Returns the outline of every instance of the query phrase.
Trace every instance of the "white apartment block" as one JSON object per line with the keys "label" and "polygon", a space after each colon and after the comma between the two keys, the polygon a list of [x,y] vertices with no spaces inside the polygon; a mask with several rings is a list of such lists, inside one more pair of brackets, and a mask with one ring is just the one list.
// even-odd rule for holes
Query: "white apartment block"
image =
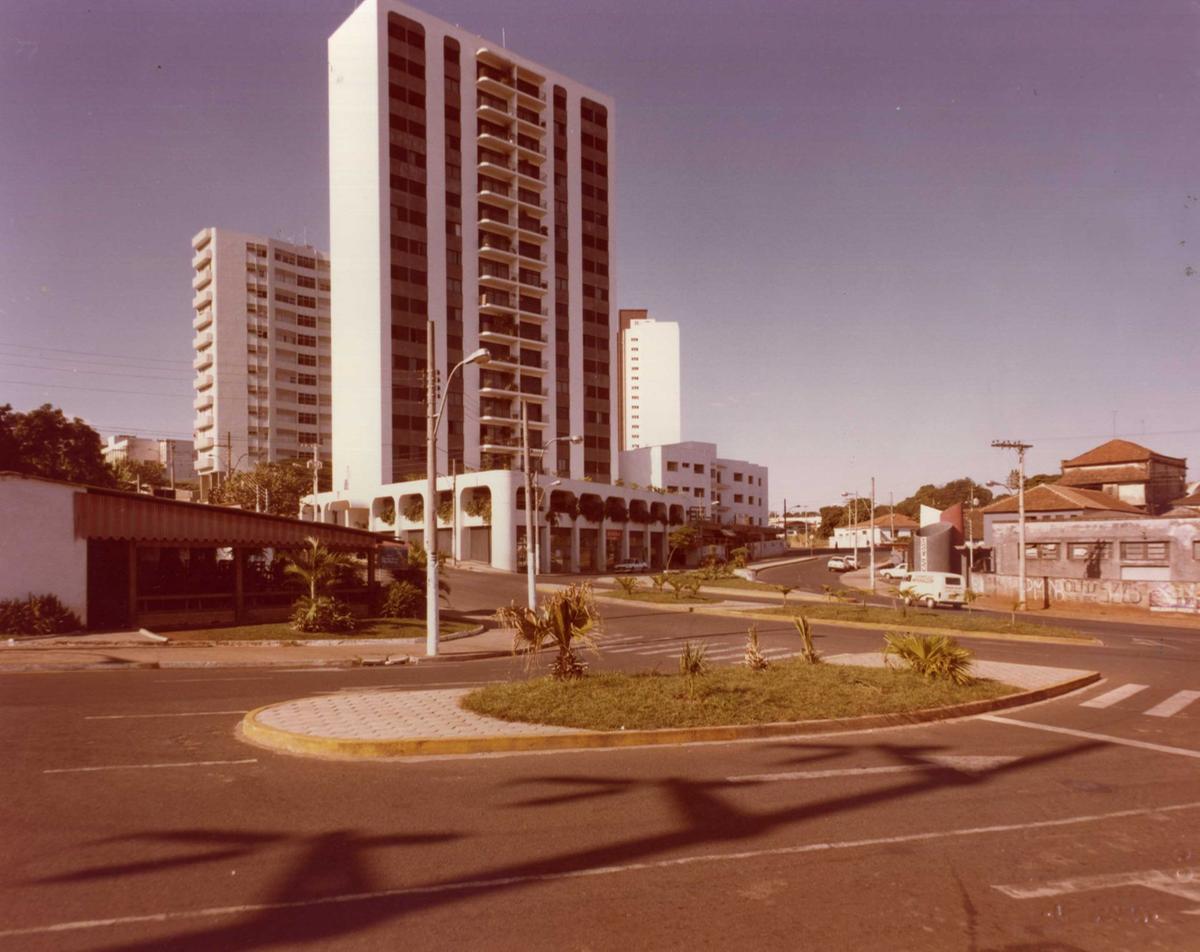
{"label": "white apartment block", "polygon": [[679,443],[681,439],[680,341],[678,323],[657,321],[649,317],[647,310],[621,309],[619,313],[621,364],[620,408],[621,412],[620,446],[623,451],[641,447]]}
{"label": "white apartment block", "polygon": [[693,500],[692,507],[703,518],[722,523],[761,526],[768,526],[768,468],[746,461],[718,457],[716,444],[697,441],[685,441],[672,444],[644,447],[622,452],[620,464],[624,482],[686,494]]}
{"label": "white apartment block", "polygon": [[250,469],[259,462],[312,457],[314,445],[328,466],[332,455],[330,328],[331,277],[329,256],[308,246],[216,228],[205,228],[192,239],[195,395],[194,445],[202,498],[229,472]]}
{"label": "white apartment block", "polygon": [[194,481],[197,476],[194,463],[194,443],[188,440],[143,438],[127,434],[109,435],[102,450],[105,461],[112,465],[121,460],[158,463],[162,466],[169,480],[186,482]]}
{"label": "white apartment block", "polygon": [[481,346],[492,352],[489,364],[465,366],[451,381],[438,442],[438,472],[518,468],[521,403],[528,407],[534,451],[555,440],[543,461],[546,473],[607,483],[617,477],[618,420],[613,411],[617,373],[613,190],[613,103],[609,96],[396,0],[364,0],[329,40],[331,251],[336,270],[333,294],[339,329],[334,339],[334,485],[361,501],[425,468],[427,321],[432,321],[436,370],[443,386],[452,368]]}

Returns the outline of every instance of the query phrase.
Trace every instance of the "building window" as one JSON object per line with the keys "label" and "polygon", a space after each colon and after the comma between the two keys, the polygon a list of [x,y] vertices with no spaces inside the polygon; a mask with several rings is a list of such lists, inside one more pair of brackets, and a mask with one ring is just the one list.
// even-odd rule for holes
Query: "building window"
{"label": "building window", "polygon": [[702,488],[694,488],[693,493],[694,497],[699,498],[704,498],[705,492]]}
{"label": "building window", "polygon": [[744,499],[743,494],[734,494],[734,503],[737,504],[743,503]]}
{"label": "building window", "polygon": [[667,461],[667,472],[677,472],[679,467],[677,461]]}
{"label": "building window", "polygon": [[703,475],[705,471],[704,464],[695,464],[694,468],[694,472],[698,475]]}
{"label": "building window", "polygon": [[1200,540],[1195,540],[1193,543],[1193,558],[1195,559],[1200,560]]}
{"label": "building window", "polygon": [[1059,558],[1060,543],[1035,543],[1026,545],[1026,559],[1055,560]]}
{"label": "building window", "polygon": [[1121,542],[1121,560],[1126,561],[1144,561],[1163,562],[1167,561],[1167,541],[1150,542],[1144,541],[1142,542]]}
{"label": "building window", "polygon": [[1068,544],[1068,559],[1076,561],[1088,561],[1100,559],[1109,559],[1112,555],[1112,542],[1079,542]]}
{"label": "building window", "polygon": [[739,472],[735,472],[733,476],[734,480],[735,481],[739,482],[743,481],[743,474]]}

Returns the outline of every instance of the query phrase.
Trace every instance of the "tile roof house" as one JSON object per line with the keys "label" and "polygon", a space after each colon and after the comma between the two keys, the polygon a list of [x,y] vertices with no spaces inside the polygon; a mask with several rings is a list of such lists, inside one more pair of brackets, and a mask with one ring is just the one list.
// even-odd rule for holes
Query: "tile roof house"
{"label": "tile roof house", "polygon": [[[1060,483],[1046,483],[1025,491],[1026,522],[1085,518],[1094,519],[1129,519],[1144,515],[1142,508],[1101,491],[1066,486]],[[1017,494],[1004,496],[982,509],[984,542],[992,544],[993,527],[998,523],[1014,522],[1018,519],[1019,505]]]}
{"label": "tile roof house", "polygon": [[1062,461],[1062,475],[1056,485],[1102,492],[1137,507],[1141,512],[1156,515],[1167,510],[1173,501],[1185,493],[1186,459],[1169,457],[1130,441],[1113,439],[1078,456]]}

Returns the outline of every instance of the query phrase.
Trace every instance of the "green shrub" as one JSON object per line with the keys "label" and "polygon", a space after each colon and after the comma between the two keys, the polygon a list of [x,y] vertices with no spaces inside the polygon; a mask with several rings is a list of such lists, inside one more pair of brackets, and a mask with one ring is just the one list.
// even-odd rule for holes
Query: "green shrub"
{"label": "green shrub", "polygon": [[746,568],[749,560],[750,553],[748,547],[743,546],[732,549],[731,556],[734,567],[740,569]]}
{"label": "green shrub", "polygon": [[633,596],[639,587],[638,579],[633,577],[617,577],[616,581],[626,596]]}
{"label": "green shrub", "polygon": [[707,673],[709,666],[706,656],[706,648],[703,644],[695,645],[689,641],[684,644],[683,651],[679,658],[679,666],[680,674],[685,678],[689,700],[694,697],[695,683],[696,679]]}
{"label": "green shrub", "polygon": [[83,627],[80,618],[73,612],[65,607],[54,594],[31,595],[24,599],[12,599],[0,600],[0,634],[36,635],[57,634],[79,630]]}
{"label": "green shrub", "polygon": [[315,598],[303,596],[294,603],[291,624],[293,630],[309,633],[337,633],[351,631],[357,626],[347,604],[331,596],[319,596]]}
{"label": "green shrub", "polygon": [[907,632],[889,632],[885,637],[884,655],[898,658],[912,670],[927,680],[948,680],[957,685],[970,685],[974,680],[970,674],[972,652],[958,644],[953,638],[945,635],[920,635]]}
{"label": "green shrub", "polygon": [[820,663],[820,654],[815,650],[811,626],[807,618],[802,614],[795,617],[793,621],[802,642],[802,656],[806,662],[813,664]]}
{"label": "green shrub", "polygon": [[425,592],[409,581],[398,581],[390,584],[386,590],[381,612],[384,617],[395,618],[423,618],[426,610]]}
{"label": "green shrub", "polygon": [[757,626],[753,624],[748,628],[746,650],[744,659],[745,665],[752,670],[759,671],[766,670],[769,665],[767,658],[763,655],[760,649]]}

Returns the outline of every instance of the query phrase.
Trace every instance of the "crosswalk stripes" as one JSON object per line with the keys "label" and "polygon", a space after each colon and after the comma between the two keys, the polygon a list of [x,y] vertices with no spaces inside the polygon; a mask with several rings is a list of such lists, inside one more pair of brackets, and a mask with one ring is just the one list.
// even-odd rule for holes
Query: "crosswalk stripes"
{"label": "crosswalk stripes", "polygon": [[[1163,718],[1169,718],[1181,713],[1200,698],[1200,690],[1181,690],[1141,712],[1142,715]],[[1080,707],[1095,709],[1106,709],[1126,701],[1149,689],[1149,685],[1133,683],[1127,683],[1081,703]]]}
{"label": "crosswalk stripes", "polygon": [[1109,707],[1147,689],[1148,685],[1130,683],[1117,688],[1084,702],[1079,706],[1100,709]]}
{"label": "crosswalk stripes", "polygon": [[1148,710],[1144,712],[1147,716],[1164,717],[1170,717],[1181,711],[1200,697],[1200,691],[1183,690]]}

